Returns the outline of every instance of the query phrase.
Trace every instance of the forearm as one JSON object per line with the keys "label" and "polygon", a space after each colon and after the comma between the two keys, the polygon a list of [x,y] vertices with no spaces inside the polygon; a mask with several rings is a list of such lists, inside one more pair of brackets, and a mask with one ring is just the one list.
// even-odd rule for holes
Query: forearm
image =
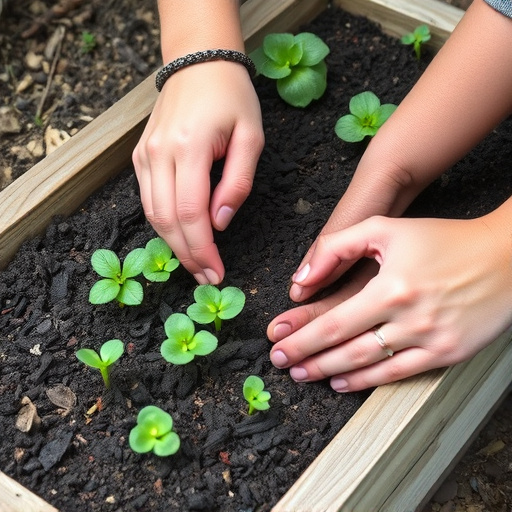
{"label": "forearm", "polygon": [[374,138],[363,156],[350,186],[333,216],[329,231],[351,224],[373,214],[399,216],[422,189],[463,156],[489,133],[512,109],[512,21],[494,10],[481,0],[475,0],[448,41],[410,92]]}
{"label": "forearm", "polygon": [[162,59],[165,64],[188,53],[196,52],[201,50],[221,48],[244,51],[244,45],[239,13],[240,7],[238,0],[158,0],[158,7],[160,19]]}

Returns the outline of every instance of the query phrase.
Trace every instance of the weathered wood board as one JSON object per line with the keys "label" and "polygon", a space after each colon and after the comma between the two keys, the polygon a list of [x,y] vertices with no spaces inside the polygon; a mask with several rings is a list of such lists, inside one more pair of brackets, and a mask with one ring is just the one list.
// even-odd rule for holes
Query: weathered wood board
{"label": "weathered wood board", "polygon": [[[414,511],[429,497],[437,482],[451,466],[465,445],[493,409],[510,384],[512,360],[511,333],[503,335],[471,361],[451,368],[434,371],[397,383],[378,388],[274,508],[274,512],[357,511]],[[96,189],[130,163],[131,154],[155,101],[154,76],[150,77],[69,141],[0,193],[0,267],[5,266],[23,241],[42,231],[54,215],[71,213]],[[381,24],[384,31],[399,36],[426,22],[433,32],[432,45],[438,49],[463,15],[461,11],[436,0],[333,0],[340,6],[351,13],[365,16]],[[257,47],[265,33],[275,31],[290,31],[327,7],[327,0],[248,0],[241,7],[247,50]],[[0,472],[0,512],[54,511],[54,508]]]}

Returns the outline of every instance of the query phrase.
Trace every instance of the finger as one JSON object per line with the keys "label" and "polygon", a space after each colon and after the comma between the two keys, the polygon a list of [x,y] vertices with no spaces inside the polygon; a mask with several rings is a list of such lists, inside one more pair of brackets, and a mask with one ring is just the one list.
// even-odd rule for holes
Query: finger
{"label": "finger", "polygon": [[212,196],[210,208],[211,214],[211,221],[214,227],[220,231],[225,230],[240,207],[251,192],[256,168],[264,143],[263,131],[255,131],[249,126],[237,125],[232,133],[226,155],[222,177]]}
{"label": "finger", "polygon": [[[290,374],[293,379],[300,382],[307,382],[321,380],[328,377],[357,370],[394,356],[393,354],[411,347],[409,336],[400,335],[400,325],[387,323],[380,329],[383,338],[379,339],[374,328],[343,343],[307,358],[290,368]],[[393,340],[388,344],[387,339]],[[381,344],[384,339],[385,345]]]}
{"label": "finger", "polygon": [[148,212],[152,212],[153,211],[151,195],[151,176],[149,162],[145,157],[145,153],[142,148],[142,139],[134,150],[132,156],[133,165],[139,186],[139,192],[143,209],[146,216]]}
{"label": "finger", "polygon": [[336,391],[341,393],[358,391],[382,385],[404,379],[435,368],[440,368],[447,365],[446,363],[425,349],[417,347],[412,347],[398,352],[392,356],[374,364],[346,373],[339,374],[332,377],[330,381],[331,387]]}
{"label": "finger", "polygon": [[378,279],[377,275],[362,291],[309,322],[301,328],[275,344],[270,353],[271,362],[278,368],[285,368],[298,363],[310,356],[344,342],[388,320],[389,312],[384,302],[379,301],[379,283],[373,284]]}
{"label": "finger", "polygon": [[224,268],[217,247],[214,242],[213,232],[209,214],[210,188],[210,172],[213,159],[212,153],[204,150],[206,142],[201,143],[198,138],[198,147],[190,146],[178,153],[176,163],[176,215],[185,243],[188,248],[191,260],[191,266],[203,274],[211,284],[219,284],[224,276]]}
{"label": "finger", "polygon": [[308,263],[298,270],[292,279],[297,287],[294,292],[295,296],[301,293],[298,287],[311,287],[326,280],[343,265],[351,265],[356,261],[364,257],[373,258],[382,263],[382,242],[385,238],[386,218],[374,217],[341,231],[321,236],[317,239],[315,248]]}
{"label": "finger", "polygon": [[271,321],[267,329],[267,335],[271,342],[277,342],[303,327],[314,319],[318,317],[362,290],[367,283],[378,273],[378,265],[372,261],[368,261],[365,265],[360,268],[351,276],[349,281],[340,288],[328,296],[306,305],[291,309],[279,315]]}

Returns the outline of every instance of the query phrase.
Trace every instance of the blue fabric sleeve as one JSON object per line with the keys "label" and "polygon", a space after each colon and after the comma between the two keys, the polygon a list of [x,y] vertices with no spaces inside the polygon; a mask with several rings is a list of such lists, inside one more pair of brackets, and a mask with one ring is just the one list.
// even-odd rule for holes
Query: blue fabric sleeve
{"label": "blue fabric sleeve", "polygon": [[512,18],[512,0],[485,0],[489,5],[499,12],[503,14],[508,17]]}

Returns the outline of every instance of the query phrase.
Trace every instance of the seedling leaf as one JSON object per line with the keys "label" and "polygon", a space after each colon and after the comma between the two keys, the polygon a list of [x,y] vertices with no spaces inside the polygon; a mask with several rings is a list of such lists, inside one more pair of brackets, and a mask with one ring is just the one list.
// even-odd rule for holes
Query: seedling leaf
{"label": "seedling leaf", "polygon": [[134,277],[142,273],[145,264],[146,258],[146,254],[144,249],[140,248],[137,248],[129,252],[124,260],[122,270],[122,275],[124,279]]}
{"label": "seedling leaf", "polygon": [[245,305],[245,294],[238,287],[227,287],[221,290],[221,295],[220,306],[218,316],[223,320],[231,319],[238,315],[243,309]]}
{"label": "seedling leaf", "polygon": [[124,345],[122,341],[117,339],[113,339],[106,342],[100,347],[100,356],[105,365],[109,366],[115,362],[121,357],[124,352]]}
{"label": "seedling leaf", "polygon": [[264,390],[264,382],[260,377],[253,375],[247,377],[243,385],[243,395],[249,405],[248,415],[252,415],[255,410],[268,410],[270,407],[269,401],[272,395],[269,392]]}
{"label": "seedling leaf", "polygon": [[119,258],[113,251],[105,249],[98,249],[91,255],[91,263],[94,270],[102,277],[114,279],[121,275],[121,264]]}
{"label": "seedling leaf", "polygon": [[144,293],[142,285],[137,281],[128,278],[122,286],[116,298],[121,304],[130,305],[138,305],[142,303]]}
{"label": "seedling leaf", "polygon": [[110,368],[122,355],[124,351],[124,345],[122,341],[117,339],[106,341],[100,348],[100,353],[98,353],[92,349],[85,348],[77,351],[75,355],[82,362],[90,367],[99,369],[104,381],[106,388],[110,388]]}
{"label": "seedling leaf", "polygon": [[137,453],[146,453],[152,451],[158,456],[165,457],[176,453],[180,446],[180,439],[177,433],[172,430],[173,422],[171,415],[156,406],[149,405],[143,408],[139,413],[137,417],[137,425],[130,430],[129,439],[130,448]]}
{"label": "seedling leaf", "polygon": [[311,101],[318,99],[324,94],[327,85],[326,80],[327,67],[323,61],[313,66],[309,67],[296,66],[292,71],[290,76],[283,78],[277,82],[277,90],[281,97],[288,103],[296,107],[305,107],[311,103]]}
{"label": "seedling leaf", "polygon": [[146,244],[145,249],[146,259],[143,271],[144,277],[150,281],[155,282],[164,282],[168,280],[171,272],[179,266],[179,261],[177,258],[173,258],[173,253],[171,249],[162,238],[157,237],[151,240]]}
{"label": "seedling leaf", "polygon": [[187,364],[193,360],[196,355],[201,356],[207,355],[214,351],[217,347],[218,342],[217,338],[207,331],[200,331],[196,334],[193,321],[187,315],[180,313],[175,313],[168,318],[164,324],[164,328],[167,338],[161,345],[161,355],[167,361],[177,365]]}
{"label": "seedling leaf", "polygon": [[314,66],[320,63],[330,52],[329,48],[319,37],[314,34],[306,32],[295,35],[295,42],[300,44],[302,47],[302,56],[299,62],[301,66]]}
{"label": "seedling leaf", "polygon": [[89,299],[90,303],[95,304],[104,304],[116,299],[120,291],[121,287],[117,282],[112,279],[103,279],[96,282],[91,288],[89,295]]}

